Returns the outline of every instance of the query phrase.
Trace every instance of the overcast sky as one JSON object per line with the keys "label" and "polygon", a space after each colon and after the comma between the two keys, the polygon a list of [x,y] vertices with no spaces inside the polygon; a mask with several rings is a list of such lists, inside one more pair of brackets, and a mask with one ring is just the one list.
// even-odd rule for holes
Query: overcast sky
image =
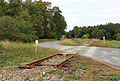
{"label": "overcast sky", "polygon": [[52,2],[52,5],[55,6],[60,6],[58,7],[62,10],[63,14],[64,15],[68,25],[67,27],[67,31],[73,29],[74,26],[90,26],[88,25],[92,26],[95,25],[104,24],[109,22],[118,23],[120,22],[120,0],[45,0],[43,1],[48,1]]}

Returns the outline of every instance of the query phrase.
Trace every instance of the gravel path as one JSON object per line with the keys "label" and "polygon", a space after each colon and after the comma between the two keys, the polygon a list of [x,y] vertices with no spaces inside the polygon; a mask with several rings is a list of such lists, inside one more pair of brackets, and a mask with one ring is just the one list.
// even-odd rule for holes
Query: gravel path
{"label": "gravel path", "polygon": [[54,48],[60,50],[64,51],[62,52],[70,53],[74,53],[75,54],[76,53],[84,55],[95,59],[98,60],[111,64],[115,66],[120,67],[120,49],[108,48],[94,47],[80,46],[66,46],[58,44],[62,41],[52,41],[54,42],[50,42],[40,43],[39,46],[43,47]]}

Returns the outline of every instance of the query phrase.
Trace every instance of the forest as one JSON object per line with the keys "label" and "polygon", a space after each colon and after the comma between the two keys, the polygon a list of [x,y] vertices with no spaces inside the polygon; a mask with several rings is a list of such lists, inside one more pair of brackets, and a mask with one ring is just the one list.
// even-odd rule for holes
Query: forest
{"label": "forest", "polygon": [[104,35],[106,39],[111,40],[120,40],[120,24],[118,23],[107,23],[107,24],[92,26],[85,26],[81,27],[75,26],[73,30],[70,30],[70,31],[66,33],[66,37],[69,38],[90,38],[99,39],[103,39]]}
{"label": "forest", "polygon": [[39,1],[25,0],[27,1],[19,0],[10,0],[8,1],[4,0],[0,0],[0,41],[3,40],[15,41],[28,42],[35,41],[33,40],[44,38],[50,38],[59,39],[61,38],[64,33],[65,35],[65,30],[67,26],[67,24],[63,15],[62,16],[62,11],[57,7],[56,6],[52,7],[51,8],[52,4],[53,3],[40,0]]}

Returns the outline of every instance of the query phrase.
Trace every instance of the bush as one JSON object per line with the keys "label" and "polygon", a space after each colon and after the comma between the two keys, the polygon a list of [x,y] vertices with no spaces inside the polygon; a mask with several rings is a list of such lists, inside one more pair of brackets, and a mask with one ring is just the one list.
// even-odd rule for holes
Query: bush
{"label": "bush", "polygon": [[82,38],[84,39],[88,39],[89,38],[89,34],[85,34],[87,35],[83,35]]}
{"label": "bush", "polygon": [[18,19],[7,16],[4,16],[0,18],[0,40],[5,40],[6,39],[10,41],[17,41],[26,42],[30,42],[36,39],[38,38],[35,36],[34,28],[33,30],[33,28],[31,24],[32,23],[26,22],[28,21],[18,20]]}
{"label": "bush", "polygon": [[27,42],[31,42],[32,41],[32,37],[29,35],[22,33],[18,33],[14,35],[12,41],[18,41]]}
{"label": "bush", "polygon": [[116,40],[120,40],[120,33],[117,33],[116,38]]}

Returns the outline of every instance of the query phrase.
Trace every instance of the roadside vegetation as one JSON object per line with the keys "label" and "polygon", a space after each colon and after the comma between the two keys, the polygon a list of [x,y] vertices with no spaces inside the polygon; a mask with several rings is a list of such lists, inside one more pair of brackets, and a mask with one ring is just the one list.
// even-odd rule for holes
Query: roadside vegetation
{"label": "roadside vegetation", "polygon": [[[41,43],[46,42],[57,41],[57,39],[39,39],[38,42]],[[29,44],[35,44],[35,40],[34,42],[30,42]]]}
{"label": "roadside vegetation", "polygon": [[60,51],[54,49],[41,47],[38,47],[38,50],[36,54],[35,53],[35,46],[34,46],[30,44],[26,44],[18,42],[19,43],[13,42],[5,41],[7,42],[1,42],[0,45],[0,67],[2,67],[16,65],[22,64],[26,62],[32,62],[34,60],[40,59],[51,55],[56,53]]}
{"label": "roadside vegetation", "polygon": [[118,48],[120,48],[120,41],[117,41],[113,40],[111,41],[107,41],[110,43],[113,45],[114,45]]}
{"label": "roadside vegetation", "polygon": [[59,44],[63,45],[74,46],[83,46],[88,44],[90,40],[91,39],[66,39],[61,42]]}
{"label": "roadside vegetation", "polygon": [[120,48],[120,41],[112,40],[113,41],[106,40],[105,45],[103,40],[96,40],[98,41],[93,41],[88,45],[91,46],[101,47],[112,48]]}
{"label": "roadside vegetation", "polygon": [[93,39],[66,39],[61,42],[59,43],[62,45],[75,46],[93,46],[100,47],[113,48],[120,48],[120,41],[112,40],[113,41],[107,40],[106,41],[105,45],[103,40]]}
{"label": "roadside vegetation", "polygon": [[[87,57],[78,55],[75,55],[75,57],[69,61],[73,64],[74,64],[72,67],[72,71],[74,71],[70,74],[75,74],[73,73],[77,71],[82,71],[80,75],[78,76],[82,76],[78,79],[81,81],[106,81],[104,80],[109,81],[116,81],[120,80],[120,70],[118,69],[116,69],[112,67],[99,62]],[[74,75],[70,75],[72,76]]]}
{"label": "roadside vegetation", "polygon": [[56,41],[56,39],[40,39],[38,40],[40,43],[45,42]]}
{"label": "roadside vegetation", "polygon": [[[50,74],[48,75],[54,75],[60,79],[64,79],[61,81],[75,81],[73,80],[80,81],[119,81],[120,79],[120,69],[118,69],[108,65],[102,63],[94,60],[90,58],[84,56],[78,55],[76,54],[73,58],[69,59],[70,60],[66,62],[64,66],[60,69],[55,70],[51,70],[47,73],[46,74],[46,75]],[[46,77],[47,76],[43,76],[42,78]],[[49,79],[51,79],[50,77]],[[66,69],[67,68],[69,69]]]}
{"label": "roadside vegetation", "polygon": [[74,46],[78,46],[78,42],[77,44],[74,40],[68,39],[66,39],[59,43],[59,44],[63,45]]}

